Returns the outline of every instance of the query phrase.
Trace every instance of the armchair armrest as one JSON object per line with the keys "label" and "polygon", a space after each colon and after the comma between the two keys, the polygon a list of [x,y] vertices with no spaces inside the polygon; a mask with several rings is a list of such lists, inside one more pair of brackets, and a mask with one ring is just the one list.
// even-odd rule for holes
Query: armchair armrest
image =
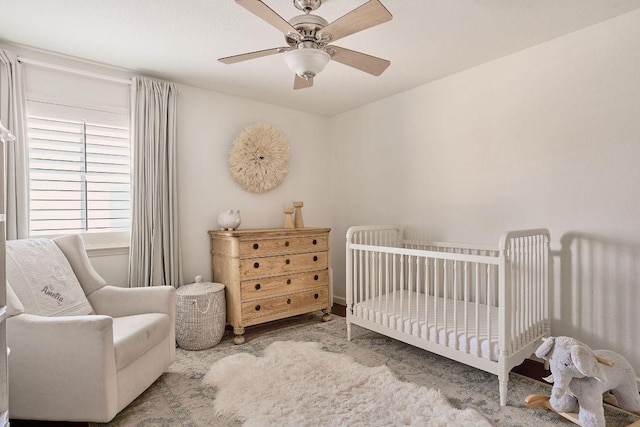
{"label": "armchair armrest", "polygon": [[149,313],[165,313],[171,316],[172,322],[175,318],[175,288],[168,286],[149,287],[139,288],[124,288],[113,286],[105,286],[88,296],[89,301],[94,309],[96,313],[114,317],[119,317],[138,314]]}
{"label": "armchair armrest", "polygon": [[172,363],[175,359],[175,322],[176,302],[175,289],[171,286],[144,287],[142,288],[124,288],[107,285],[89,295],[88,299],[97,314],[102,314],[114,317],[119,317],[147,313],[164,313],[168,315],[170,319],[169,349],[169,359]]}
{"label": "armchair armrest", "polygon": [[[12,410],[15,416],[29,414],[35,418],[41,414],[56,414],[63,408],[69,408],[70,401],[78,410],[78,417],[88,416],[93,411],[103,412],[105,408],[97,408],[91,403],[96,401],[95,396],[104,395],[112,412],[117,406],[117,382],[115,354],[113,339],[113,319],[107,316],[95,315],[55,317],[45,317],[24,313],[7,319],[7,343],[11,350],[9,358],[10,370],[10,398]],[[28,405],[33,401],[42,402],[37,409]]]}

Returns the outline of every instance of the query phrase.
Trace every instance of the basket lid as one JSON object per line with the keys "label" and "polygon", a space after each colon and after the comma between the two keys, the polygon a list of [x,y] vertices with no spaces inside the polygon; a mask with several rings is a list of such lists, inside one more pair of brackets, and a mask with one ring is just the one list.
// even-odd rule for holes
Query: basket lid
{"label": "basket lid", "polygon": [[218,291],[222,290],[225,288],[224,284],[211,282],[204,282],[201,275],[197,275],[195,279],[195,283],[184,285],[179,287],[176,291],[176,295],[200,295],[207,294]]}

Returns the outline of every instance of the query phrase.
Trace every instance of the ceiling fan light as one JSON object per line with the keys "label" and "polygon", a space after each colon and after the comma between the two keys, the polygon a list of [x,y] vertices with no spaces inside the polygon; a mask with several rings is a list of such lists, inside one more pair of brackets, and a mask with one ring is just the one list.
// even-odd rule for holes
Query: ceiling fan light
{"label": "ceiling fan light", "polygon": [[315,76],[322,71],[330,59],[330,55],[323,50],[312,48],[300,48],[285,53],[284,58],[285,62],[290,70],[299,76],[306,79],[311,78]]}

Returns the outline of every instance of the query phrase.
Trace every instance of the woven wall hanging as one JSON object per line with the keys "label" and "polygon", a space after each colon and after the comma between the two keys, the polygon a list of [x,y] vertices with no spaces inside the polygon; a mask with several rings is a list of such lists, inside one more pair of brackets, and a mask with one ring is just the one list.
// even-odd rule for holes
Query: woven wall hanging
{"label": "woven wall hanging", "polygon": [[234,142],[228,158],[229,168],[233,178],[245,190],[255,193],[264,193],[280,185],[288,173],[290,160],[290,147],[286,137],[281,131],[267,123],[260,123],[244,129]]}

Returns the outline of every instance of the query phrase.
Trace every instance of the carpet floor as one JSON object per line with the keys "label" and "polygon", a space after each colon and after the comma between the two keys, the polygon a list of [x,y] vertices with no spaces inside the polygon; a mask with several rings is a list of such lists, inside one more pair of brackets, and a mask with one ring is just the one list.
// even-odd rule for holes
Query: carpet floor
{"label": "carpet floor", "polygon": [[[551,391],[549,386],[514,373],[510,373],[508,403],[506,407],[499,407],[498,380],[495,376],[358,327],[353,325],[351,342],[346,341],[346,324],[344,318],[335,316],[331,322],[321,322],[319,315],[304,315],[293,318],[247,329],[245,344],[239,346],[233,345],[231,332],[226,331],[221,343],[211,349],[200,351],[189,351],[178,348],[176,362],[145,392],[108,424],[91,424],[92,427],[104,426],[125,427],[173,426],[188,427],[221,426],[240,426],[243,422],[227,417],[217,417],[212,407],[216,396],[216,388],[202,384],[202,380],[212,363],[224,357],[242,352],[259,355],[264,348],[275,341],[310,341],[321,342],[323,350],[350,355],[357,362],[367,366],[387,365],[401,380],[439,390],[446,396],[450,404],[457,408],[472,408],[480,412],[494,426],[575,426],[547,409],[527,409],[523,404],[524,399],[529,393],[547,394]],[[622,427],[638,419],[612,409],[606,409],[607,427]],[[332,384],[328,383],[326,387],[331,388]]]}

